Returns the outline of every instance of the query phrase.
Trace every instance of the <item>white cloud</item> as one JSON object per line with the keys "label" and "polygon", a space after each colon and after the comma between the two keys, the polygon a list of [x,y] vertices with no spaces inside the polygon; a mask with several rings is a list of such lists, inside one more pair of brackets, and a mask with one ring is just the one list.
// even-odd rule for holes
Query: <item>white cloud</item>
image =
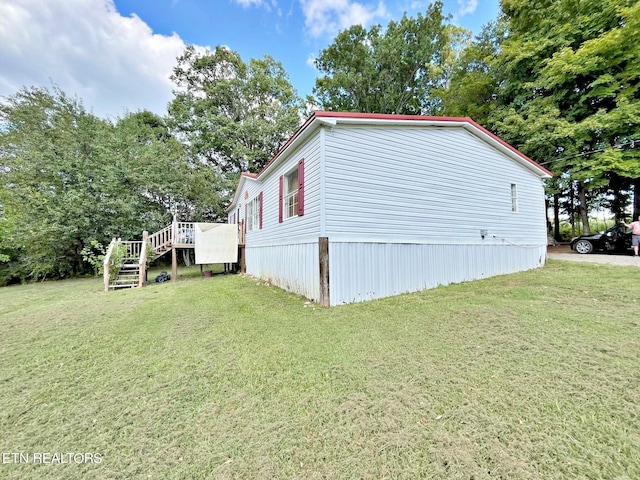
{"label": "white cloud", "polygon": [[167,103],[171,100],[173,86],[169,78],[178,57],[186,46],[177,34],[169,36],[154,34],[148,25],[136,16],[124,17],[117,12],[112,0],[69,0],[53,2],[49,0],[22,0],[18,2],[0,2],[0,96],[14,95],[22,86],[40,86],[50,88],[52,81],[68,94],[80,97],[88,110],[101,117],[121,116],[125,110],[133,111],[147,109],[160,114],[165,114]]}
{"label": "white cloud", "polygon": [[265,4],[264,0],[232,0],[236,3],[245,8],[253,6],[258,6],[265,5]]}
{"label": "white cloud", "polygon": [[278,7],[277,0],[271,0],[270,2],[267,0],[231,0],[239,5],[244,8],[253,7],[264,7],[270,11],[272,7],[276,10]]}
{"label": "white cloud", "polygon": [[477,9],[478,4],[478,0],[458,0],[458,15],[463,16],[469,14],[474,14]]}
{"label": "white cloud", "polygon": [[313,54],[309,54],[306,61],[306,65],[311,67],[315,69],[316,68],[315,63],[317,57],[316,55],[312,53]]}
{"label": "white cloud", "polygon": [[389,14],[385,6],[383,0],[376,4],[366,4],[348,0],[301,0],[301,4],[305,19],[305,24],[309,35],[316,38],[324,35],[333,36],[339,31],[356,24],[360,24],[366,26],[370,23],[379,18],[387,18]]}

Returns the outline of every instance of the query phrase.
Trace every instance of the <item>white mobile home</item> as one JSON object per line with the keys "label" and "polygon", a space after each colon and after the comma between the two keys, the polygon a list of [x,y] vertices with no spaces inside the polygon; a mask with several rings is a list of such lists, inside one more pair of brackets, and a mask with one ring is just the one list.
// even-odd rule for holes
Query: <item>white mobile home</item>
{"label": "white mobile home", "polygon": [[258,175],[243,174],[228,210],[230,223],[240,223],[244,231],[246,272],[327,306],[373,299],[538,267],[545,263],[547,238],[543,179],[551,177],[551,173],[468,118],[458,118],[327,112],[315,112]]}

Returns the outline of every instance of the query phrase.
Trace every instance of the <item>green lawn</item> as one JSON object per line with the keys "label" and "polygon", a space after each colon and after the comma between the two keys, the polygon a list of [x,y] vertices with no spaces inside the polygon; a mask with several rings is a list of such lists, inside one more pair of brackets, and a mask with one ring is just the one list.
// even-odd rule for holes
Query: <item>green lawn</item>
{"label": "green lawn", "polygon": [[[104,293],[98,278],[0,288],[0,478],[15,479],[420,479],[639,479],[640,471],[640,269],[552,261],[543,269],[359,304],[328,309],[306,304],[304,299],[247,277],[228,275],[201,278],[198,271],[171,284],[152,284],[144,289]],[[71,457],[67,453],[93,454]]]}

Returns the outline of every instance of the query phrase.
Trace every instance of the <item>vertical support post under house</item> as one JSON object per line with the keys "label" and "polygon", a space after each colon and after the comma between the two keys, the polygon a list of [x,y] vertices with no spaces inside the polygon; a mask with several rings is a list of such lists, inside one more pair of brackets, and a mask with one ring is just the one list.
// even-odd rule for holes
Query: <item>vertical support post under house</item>
{"label": "vertical support post under house", "polygon": [[320,297],[320,304],[326,307],[330,306],[330,286],[329,263],[329,241],[328,237],[319,237],[319,263]]}

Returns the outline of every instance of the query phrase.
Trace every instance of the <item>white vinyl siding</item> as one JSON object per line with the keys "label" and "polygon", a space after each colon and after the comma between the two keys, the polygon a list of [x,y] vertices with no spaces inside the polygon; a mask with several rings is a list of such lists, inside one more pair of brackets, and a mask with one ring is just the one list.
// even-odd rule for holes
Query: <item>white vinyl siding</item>
{"label": "white vinyl siding", "polygon": [[[514,243],[545,244],[546,240],[543,184],[539,177],[470,133],[459,127],[364,127],[350,126],[327,131],[325,140],[326,202],[326,234],[331,239],[375,241],[462,244],[499,242],[493,235]],[[528,200],[521,203],[521,216],[510,215],[512,204],[508,193],[511,183],[518,182],[519,196]],[[487,230],[489,235],[482,241],[479,230]],[[544,227],[531,229],[531,225]]]}
{"label": "white vinyl siding", "polygon": [[[279,245],[311,241],[317,242],[319,234],[320,197],[319,188],[320,161],[319,134],[317,130],[307,141],[298,148],[287,154],[277,166],[263,175],[257,180],[242,178],[239,187],[243,190],[237,194],[244,198],[244,192],[248,191],[248,198],[252,198],[263,191],[262,229],[247,232],[246,244],[248,248],[256,246]],[[305,190],[304,195],[304,215],[290,218],[280,223],[279,218],[279,185],[280,177],[295,170],[300,159],[304,159]]]}

